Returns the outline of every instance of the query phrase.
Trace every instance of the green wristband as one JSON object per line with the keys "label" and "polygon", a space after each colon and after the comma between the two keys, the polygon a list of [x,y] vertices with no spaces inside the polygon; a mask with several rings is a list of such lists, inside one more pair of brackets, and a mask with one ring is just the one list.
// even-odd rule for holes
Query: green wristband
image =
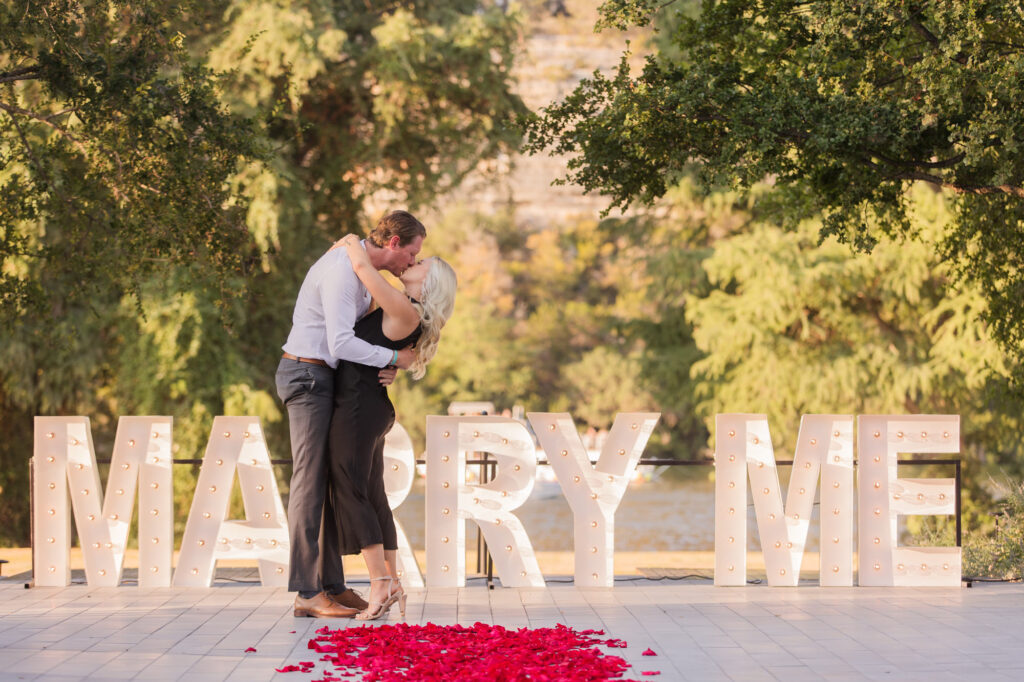
{"label": "green wristband", "polygon": [[397,350],[393,350],[393,356],[392,360],[390,364],[393,365],[397,366],[398,355],[398,351]]}

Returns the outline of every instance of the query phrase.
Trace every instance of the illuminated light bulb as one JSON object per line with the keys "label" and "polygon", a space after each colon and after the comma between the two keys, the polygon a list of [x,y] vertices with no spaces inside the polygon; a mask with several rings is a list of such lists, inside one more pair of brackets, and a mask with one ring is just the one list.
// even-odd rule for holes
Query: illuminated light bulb
{"label": "illuminated light bulb", "polygon": [[130,468],[130,464],[126,463],[124,464],[122,464],[121,469],[123,470],[127,470]]}
{"label": "illuminated light bulb", "polygon": [[104,569],[100,569],[99,571],[99,575],[101,576],[105,576],[106,574],[106,570]]}
{"label": "illuminated light bulb", "polygon": [[729,514],[731,515],[735,514],[735,509],[736,508],[730,507],[728,511]]}
{"label": "illuminated light bulb", "polygon": [[88,517],[87,517],[89,521],[94,521],[95,519],[95,515],[93,514],[89,514]]}
{"label": "illuminated light bulb", "polygon": [[833,482],[833,488],[838,488],[840,487],[840,483],[837,481]]}
{"label": "illuminated light bulb", "polygon": [[191,571],[191,572],[193,575],[197,575],[198,573],[198,569],[194,568]]}
{"label": "illuminated light bulb", "polygon": [[770,514],[768,516],[769,520],[774,520],[776,517],[777,516],[773,513],[769,513]]}
{"label": "illuminated light bulb", "polygon": [[48,440],[49,439],[51,439],[55,438],[55,434],[54,432],[49,432],[47,435]]}
{"label": "illuminated light bulb", "polygon": [[896,436],[898,439],[902,439],[904,435],[902,431],[898,431],[896,435]]}
{"label": "illuminated light bulb", "polygon": [[779,574],[781,575],[779,576],[784,576],[786,573],[785,569],[780,569]]}
{"label": "illuminated light bulb", "polygon": [[925,497],[923,493],[919,493],[916,498],[920,501],[924,500]]}
{"label": "illuminated light bulb", "polygon": [[480,504],[480,499],[478,498],[473,498],[474,505],[475,504]]}
{"label": "illuminated light bulb", "polygon": [[450,485],[448,481],[444,481],[442,484],[442,487],[446,489],[449,488]]}
{"label": "illuminated light bulb", "polygon": [[810,445],[816,445],[817,441],[817,440],[813,438],[811,439],[810,440]]}
{"label": "illuminated light bulb", "polygon": [[803,495],[806,492],[804,488],[800,488],[799,490],[799,494]]}
{"label": "illuminated light bulb", "polygon": [[78,463],[75,467],[77,470],[81,470],[84,469],[84,465],[82,463]]}
{"label": "illuminated light bulb", "polygon": [[921,570],[923,571],[927,571],[928,569],[928,565],[924,563],[922,563],[921,566]]}
{"label": "illuminated light bulb", "polygon": [[874,438],[878,438],[880,437],[880,433],[879,431],[875,431],[873,434]]}
{"label": "illuminated light bulb", "polygon": [[251,465],[253,466],[257,466],[258,464],[258,460],[254,458],[251,461]]}
{"label": "illuminated light bulb", "polygon": [[507,552],[511,552],[513,548],[512,547],[511,545],[506,545],[505,549]]}
{"label": "illuminated light bulb", "polygon": [[134,447],[135,445],[136,444],[134,439],[132,439],[128,441],[128,446],[130,447]]}
{"label": "illuminated light bulb", "polygon": [[153,432],[152,435],[153,438],[159,438],[159,433],[157,432]]}
{"label": "illuminated light bulb", "polygon": [[502,438],[502,441],[501,441],[503,445],[507,445],[509,442],[510,441],[506,438]]}
{"label": "illuminated light bulb", "polygon": [[767,487],[765,487],[762,492],[766,495],[770,493],[770,489]]}
{"label": "illuminated light bulb", "polygon": [[875,564],[874,562],[873,568],[875,571],[879,571],[881,568],[881,567],[880,563],[876,562]]}
{"label": "illuminated light bulb", "polygon": [[480,435],[479,431],[474,431],[473,433],[473,437],[477,439]]}
{"label": "illuminated light bulb", "polygon": [[599,574],[597,573],[592,573],[592,577],[595,581],[596,580],[599,578]]}
{"label": "illuminated light bulb", "polygon": [[755,445],[759,443],[759,439],[758,437],[754,437],[752,440],[753,444],[755,444]]}
{"label": "illuminated light bulb", "polygon": [[563,449],[560,453],[560,454],[562,457],[566,457],[568,453],[567,450]]}
{"label": "illuminated light bulb", "polygon": [[840,508],[836,507],[833,510],[833,515],[839,515],[840,513]]}
{"label": "illuminated light bulb", "polygon": [[394,471],[398,471],[399,469],[399,465],[397,464],[393,464],[390,468]]}
{"label": "illuminated light bulb", "polygon": [[595,546],[594,545],[591,549],[591,553],[595,553],[595,555],[598,551],[598,548]]}
{"label": "illuminated light bulb", "polygon": [[45,459],[47,459],[47,462],[51,463],[55,462],[55,458],[53,456],[49,456]]}
{"label": "illuminated light bulb", "polygon": [[593,528],[597,528],[598,526],[598,522],[596,521],[592,521],[591,523],[591,527]]}
{"label": "illuminated light bulb", "polygon": [[106,546],[108,549],[113,547],[113,544],[107,541]]}
{"label": "illuminated light bulb", "polygon": [[216,486],[210,486],[209,488],[209,492],[211,493],[215,493],[217,489]]}
{"label": "illuminated light bulb", "polygon": [[804,467],[805,469],[809,469],[812,467],[812,463],[810,462],[805,462]]}
{"label": "illuminated light bulb", "polygon": [[401,578],[404,574],[405,573],[401,570],[397,570],[396,572],[399,578]]}
{"label": "illuminated light bulb", "polygon": [[451,458],[447,455],[445,455],[441,457],[442,461],[443,462],[447,463],[450,459]]}
{"label": "illuminated light bulb", "polygon": [[833,459],[836,463],[840,462],[841,458],[839,455],[835,455]]}
{"label": "illuminated light bulb", "polygon": [[840,539],[839,537],[835,536],[833,538],[833,543],[838,544]]}
{"label": "illuminated light bulb", "polygon": [[939,501],[947,499],[945,493],[940,493],[938,496]]}
{"label": "illuminated light bulb", "polygon": [[903,571],[904,569],[905,568],[903,563],[899,563],[896,568],[897,568],[898,571]]}
{"label": "illuminated light bulb", "polygon": [[735,567],[733,565],[729,565],[728,567],[728,571],[733,572]]}
{"label": "illuminated light bulb", "polygon": [[159,488],[159,484],[155,482],[154,482],[150,484],[150,487],[153,489],[157,489]]}
{"label": "illuminated light bulb", "polygon": [[227,545],[228,543],[228,539],[226,538],[221,538],[221,540],[220,540],[222,544]]}
{"label": "illuminated light bulb", "polygon": [[222,433],[225,438],[230,438],[231,435],[230,432],[225,431],[227,432]]}
{"label": "illuminated light bulb", "polygon": [[450,436],[450,432],[448,431],[444,431],[443,434],[442,434],[444,438],[449,438]]}
{"label": "illuminated light bulb", "polygon": [[259,492],[261,492],[264,490],[264,486],[261,484],[256,486],[256,490]]}
{"label": "illuminated light bulb", "polygon": [[520,576],[522,577],[526,577],[527,573],[525,570],[524,571],[520,571]]}
{"label": "illuminated light bulb", "polygon": [[875,481],[877,482],[874,482],[873,486],[875,489],[879,489],[881,486],[880,482],[879,481]]}
{"label": "illuminated light bulb", "polygon": [[923,439],[927,438],[927,432],[923,431],[921,433],[922,440]]}
{"label": "illuminated light bulb", "polygon": [[787,549],[791,549],[793,545],[792,542],[787,542],[786,545]]}
{"label": "illuminated light bulb", "polygon": [[880,515],[881,513],[881,509],[876,507],[873,512],[876,515]]}
{"label": "illuminated light bulb", "polygon": [[840,571],[840,567],[838,565],[834,565],[832,569],[834,573],[838,573]]}
{"label": "illuminated light bulb", "polygon": [[51,515],[55,515],[55,509],[52,508],[48,510],[48,514]]}
{"label": "illuminated light bulb", "polygon": [[71,441],[71,445],[76,446],[80,443],[79,442],[76,438],[72,438]]}
{"label": "illuminated light bulb", "polygon": [[442,566],[442,571],[447,572],[450,570],[449,566],[446,564]]}
{"label": "illuminated light bulb", "polygon": [[202,516],[204,517],[202,518],[209,519],[211,516],[212,515],[208,512],[204,512]]}
{"label": "illuminated light bulb", "polygon": [[620,456],[621,456],[625,455],[626,451],[623,449],[619,449],[617,454]]}
{"label": "illuminated light bulb", "polygon": [[100,549],[101,547],[101,543],[97,542],[96,541],[93,545],[94,549]]}
{"label": "illuminated light bulb", "polygon": [[270,541],[270,545],[274,547],[276,547],[278,543],[279,542],[275,539],[271,539]]}
{"label": "illuminated light bulb", "polygon": [[117,520],[118,518],[118,514],[115,513],[110,515],[110,520]]}
{"label": "illuminated light bulb", "polygon": [[[781,548],[781,541],[776,541],[775,546],[777,548]],[[732,541],[732,538],[730,538],[730,541]]]}
{"label": "illuminated light bulb", "polygon": [[501,519],[497,519],[494,521],[495,525],[501,525]]}
{"label": "illuminated light bulb", "polygon": [[901,494],[897,493],[896,493],[894,494],[893,495],[893,499],[897,500],[901,499]]}
{"label": "illuminated light bulb", "polygon": [[758,468],[764,468],[765,464],[763,461],[758,461]]}
{"label": "illuminated light bulb", "polygon": [[638,428],[638,424],[636,423],[632,423],[631,426],[632,429],[635,430]]}
{"label": "illuminated light bulb", "polygon": [[948,563],[944,563],[942,566],[943,570],[949,570],[949,565]]}
{"label": "illuminated light bulb", "polygon": [[729,437],[735,437],[735,433],[737,433],[733,430],[730,430],[728,433]]}
{"label": "illuminated light bulb", "polygon": [[154,516],[158,515],[159,511],[159,510],[155,508],[151,510],[151,514]]}
{"label": "illuminated light bulb", "polygon": [[556,429],[556,425],[554,424],[550,424],[548,428],[549,428],[549,430],[553,431]]}
{"label": "illuminated light bulb", "polygon": [[728,542],[730,543],[734,543],[735,542],[735,538],[731,536],[728,538]]}
{"label": "illuminated light bulb", "polygon": [[735,486],[735,482],[731,481],[728,483],[728,487],[730,488],[734,488]]}
{"label": "illuminated light bulb", "polygon": [[451,514],[450,513],[450,509],[446,507],[442,509],[442,514],[447,515]]}
{"label": "illuminated light bulb", "polygon": [[944,431],[946,432],[943,432],[943,438],[947,438],[947,440],[950,436],[949,432],[948,431]]}
{"label": "illuminated light bulb", "polygon": [[151,572],[156,573],[158,572],[158,567],[154,566],[150,568]]}
{"label": "illuminated light bulb", "polygon": [[56,570],[55,566],[50,566],[48,570],[49,570],[50,573],[54,573]]}
{"label": "illuminated light bulb", "polygon": [[598,499],[598,495],[596,493],[592,493],[591,495],[591,499],[596,500]]}
{"label": "illuminated light bulb", "polygon": [[215,463],[219,466],[222,466],[223,464],[223,460],[221,459],[217,459]]}
{"label": "illuminated light bulb", "polygon": [[155,456],[152,459],[152,463],[159,463],[160,460],[159,457]]}
{"label": "illuminated light bulb", "polygon": [[521,466],[517,464],[513,466],[515,471],[519,471],[521,470]]}
{"label": "illuminated light bulb", "polygon": [[249,431],[245,431],[243,434],[244,439],[245,438],[249,438],[250,437],[250,433]]}
{"label": "illuminated light bulb", "polygon": [[730,462],[731,461],[735,461],[735,455],[730,454],[728,458]]}
{"label": "illuminated light bulb", "polygon": [[246,543],[244,544],[252,544],[253,541],[252,538],[247,537],[244,542]]}
{"label": "illuminated light bulb", "polygon": [[201,547],[206,545],[205,540],[199,539],[201,540],[197,541],[197,545]]}
{"label": "illuminated light bulb", "polygon": [[880,537],[875,537],[873,540],[874,544],[880,544]]}
{"label": "illuminated light bulb", "polygon": [[283,567],[278,567],[275,569],[275,573],[280,574],[284,573],[283,572]]}
{"label": "illuminated light bulb", "polygon": [[53,544],[51,543],[55,543],[55,539],[56,538],[51,537],[47,538],[47,542]]}
{"label": "illuminated light bulb", "polygon": [[119,489],[115,492],[119,495],[123,495],[124,494],[124,490],[123,489]]}
{"label": "illuminated light bulb", "polygon": [[881,459],[879,455],[876,455],[873,457],[873,461],[877,463],[878,462],[880,462],[880,458]]}
{"label": "illuminated light bulb", "polygon": [[55,490],[56,484],[52,482],[48,484],[49,489],[53,490],[54,488]]}
{"label": "illuminated light bulb", "polygon": [[264,512],[263,514],[263,518],[265,519],[269,519],[271,518],[271,514],[268,512]]}
{"label": "illuminated light bulb", "polygon": [[447,543],[449,542],[449,538],[446,536],[442,537],[442,543]]}

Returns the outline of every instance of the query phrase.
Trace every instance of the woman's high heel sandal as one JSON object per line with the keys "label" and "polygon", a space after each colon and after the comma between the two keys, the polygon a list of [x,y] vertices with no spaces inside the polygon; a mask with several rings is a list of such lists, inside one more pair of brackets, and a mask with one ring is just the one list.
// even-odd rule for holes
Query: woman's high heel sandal
{"label": "woman's high heel sandal", "polygon": [[397,601],[399,605],[400,614],[403,619],[405,618],[407,596],[399,580],[395,579],[394,578],[393,583],[397,583],[397,588],[389,587],[390,595],[388,601],[388,608]]}
{"label": "woman's high heel sandal", "polygon": [[366,609],[356,614],[355,618],[362,621],[378,619],[386,615],[390,608],[395,602],[400,594],[402,598],[402,602],[400,608],[404,617],[404,593],[399,585],[398,591],[393,591],[390,583],[394,582],[393,578],[389,577],[370,578],[371,582],[389,580],[388,595],[382,602],[377,602],[371,601]]}

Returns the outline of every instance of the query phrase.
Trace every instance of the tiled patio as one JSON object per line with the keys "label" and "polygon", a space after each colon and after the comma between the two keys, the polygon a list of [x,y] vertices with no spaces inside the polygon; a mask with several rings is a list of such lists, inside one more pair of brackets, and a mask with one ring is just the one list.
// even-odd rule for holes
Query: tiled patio
{"label": "tiled patio", "polygon": [[[569,584],[553,583],[546,589],[489,589],[479,580],[465,588],[410,591],[408,622],[445,624],[482,622],[510,627],[550,627],[560,623],[579,629],[604,629],[608,636],[626,640],[629,648],[608,650],[633,664],[633,679],[684,680],[1024,680],[1024,584],[977,584],[971,589],[769,587],[715,588],[708,582],[622,581],[614,589],[578,589]],[[68,680],[163,679],[258,681],[275,677],[293,682],[312,678],[300,672],[276,674],[275,667],[317,658],[305,645],[319,626],[359,626],[358,622],[292,618],[290,593],[251,584],[218,582],[212,589],[160,589],[67,587],[28,589],[6,578],[0,584],[0,679]],[[640,677],[640,671],[661,671],[658,678]],[[639,655],[649,646],[658,657]]]}

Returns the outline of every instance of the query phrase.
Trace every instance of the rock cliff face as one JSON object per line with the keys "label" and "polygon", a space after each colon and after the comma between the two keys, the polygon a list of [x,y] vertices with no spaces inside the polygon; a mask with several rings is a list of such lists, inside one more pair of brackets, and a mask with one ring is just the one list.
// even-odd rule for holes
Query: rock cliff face
{"label": "rock cliff face", "polygon": [[[610,29],[595,34],[594,26],[598,18],[597,3],[586,0],[570,1],[564,3],[571,16],[553,16],[548,9],[552,3],[538,2],[527,3],[529,18],[516,70],[519,92],[527,106],[536,111],[567,96],[583,78],[590,77],[596,69],[609,75],[621,60],[627,37],[631,39],[636,65],[641,61],[635,54],[642,49],[643,35],[629,35]],[[517,224],[530,229],[553,228],[583,218],[597,219],[609,201],[598,194],[584,194],[582,188],[574,185],[552,185],[554,180],[565,177],[567,158],[544,153],[530,156],[519,154],[491,161],[477,173],[470,175],[457,190],[438,199],[435,206],[421,212],[428,217],[439,214],[456,205],[484,214],[513,210]],[[388,209],[381,201],[369,207],[371,217]]]}

